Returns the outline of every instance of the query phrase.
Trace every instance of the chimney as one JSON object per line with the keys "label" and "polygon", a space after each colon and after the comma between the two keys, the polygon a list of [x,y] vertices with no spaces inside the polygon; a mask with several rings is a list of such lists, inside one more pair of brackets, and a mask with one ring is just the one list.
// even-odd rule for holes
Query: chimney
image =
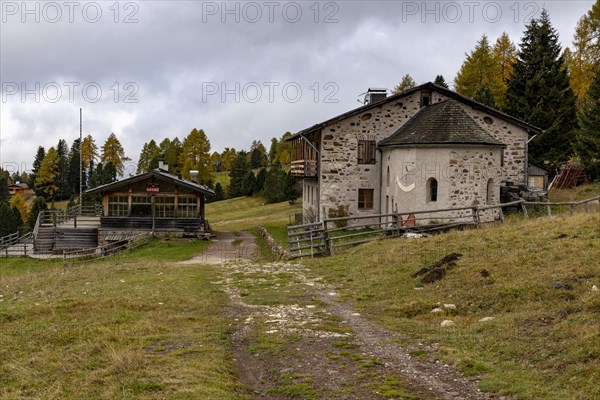
{"label": "chimney", "polygon": [[197,170],[191,170],[190,173],[190,180],[194,182],[197,182],[197,178],[199,173]]}
{"label": "chimney", "polygon": [[158,169],[161,170],[168,172],[168,164],[164,163],[164,161],[163,160],[159,160],[158,163]]}
{"label": "chimney", "polygon": [[367,104],[371,104],[382,100],[386,98],[387,98],[387,89],[379,88],[369,88],[365,96],[364,102],[365,106]]}

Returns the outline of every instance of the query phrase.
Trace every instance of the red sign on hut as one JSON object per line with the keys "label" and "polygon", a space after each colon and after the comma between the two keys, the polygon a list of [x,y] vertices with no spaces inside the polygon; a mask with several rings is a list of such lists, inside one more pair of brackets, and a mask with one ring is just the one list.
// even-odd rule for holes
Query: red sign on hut
{"label": "red sign on hut", "polygon": [[154,193],[158,193],[160,192],[160,188],[158,184],[148,184],[146,187],[146,192]]}

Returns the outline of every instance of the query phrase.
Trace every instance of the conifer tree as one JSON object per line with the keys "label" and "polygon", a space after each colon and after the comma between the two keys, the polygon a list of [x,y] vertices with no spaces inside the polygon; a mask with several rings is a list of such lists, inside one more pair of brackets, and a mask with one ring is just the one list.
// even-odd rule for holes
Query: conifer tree
{"label": "conifer tree", "polygon": [[101,160],[105,167],[110,163],[115,169],[117,176],[122,176],[124,171],[124,161],[129,160],[126,156],[122,145],[114,133],[111,133],[102,147],[102,153]]}
{"label": "conifer tree", "polygon": [[531,161],[544,166],[552,172],[562,162],[568,160],[572,153],[576,123],[576,112],[575,97],[570,87],[569,76],[562,56],[557,32],[551,25],[548,13],[544,10],[539,19],[532,19],[526,28],[520,47],[517,60],[513,67],[513,72],[508,82],[506,112],[544,130],[529,145],[529,157]]}
{"label": "conifer tree", "polygon": [[411,74],[405,74],[402,79],[398,85],[396,85],[392,91],[393,94],[398,94],[411,89],[418,85],[416,84],[415,80],[409,75]]}
{"label": "conifer tree", "polygon": [[240,151],[237,155],[233,163],[232,168],[230,172],[230,181],[228,191],[229,197],[238,197],[244,195],[242,187],[243,185],[243,181],[246,176],[248,172],[247,157],[247,153],[244,151]]}
{"label": "conifer tree", "polygon": [[439,86],[444,87],[448,89],[449,87],[444,78],[443,75],[437,75],[433,83]]}
{"label": "conifer tree", "polygon": [[490,44],[486,35],[482,35],[481,39],[477,43],[475,48],[467,57],[460,69],[455,79],[455,89],[457,93],[467,97],[473,98],[476,92],[482,85],[486,85],[492,92],[495,96],[501,96],[501,87],[499,73],[499,66],[494,57]]}
{"label": "conifer tree", "polygon": [[575,149],[578,156],[582,164],[587,170],[593,180],[600,180],[600,69],[598,69],[587,92],[581,107],[578,113],[579,128],[577,131]]}
{"label": "conifer tree", "polygon": [[56,183],[56,178],[58,173],[59,161],[57,150],[52,146],[47,152],[40,166],[36,180],[36,187],[54,203],[56,193],[58,192],[59,188]]}

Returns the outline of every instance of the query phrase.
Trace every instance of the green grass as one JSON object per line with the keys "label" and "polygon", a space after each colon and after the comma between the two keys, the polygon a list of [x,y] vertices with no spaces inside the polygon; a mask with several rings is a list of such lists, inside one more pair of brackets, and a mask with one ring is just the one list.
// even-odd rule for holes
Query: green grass
{"label": "green grass", "polygon": [[226,191],[230,182],[230,178],[229,171],[224,171],[222,172],[217,172],[213,173],[214,179],[214,183],[216,186],[216,183],[220,183],[226,193]]}
{"label": "green grass", "polygon": [[[600,297],[600,293],[591,290],[592,285],[600,286],[600,213],[524,221],[511,221],[504,225],[494,225],[478,229],[454,232],[416,240],[403,239],[375,242],[348,249],[333,257],[302,260],[316,275],[325,276],[329,283],[346,298],[351,300],[359,313],[411,338],[406,342],[440,342],[440,350],[430,355],[455,366],[466,375],[481,377],[480,389],[512,396],[517,399],[579,399],[600,398]],[[416,271],[437,261],[454,251],[464,255],[442,280],[424,286],[413,275]],[[429,312],[440,304],[453,303],[458,307],[455,314],[433,314]],[[442,330],[439,323],[444,319],[454,320],[456,327]],[[552,287],[557,280],[568,285],[566,289]],[[493,317],[493,321],[479,322],[482,317]],[[490,273],[487,277],[480,274],[483,269]]]}
{"label": "green grass", "polygon": [[206,216],[212,228],[217,231],[234,231],[251,230],[257,225],[267,224],[273,226],[286,226],[290,221],[293,223],[294,214],[301,211],[301,204],[291,205],[287,202],[271,204],[266,204],[263,198],[256,197],[241,197],[206,204]]}
{"label": "green grass", "polygon": [[210,266],[179,265],[172,263],[200,250],[198,242],[167,242],[153,241],[148,245],[118,257],[99,262],[63,267],[61,262],[26,259],[3,260],[0,269],[0,317],[2,345],[0,349],[0,398],[87,399],[191,399],[208,398],[231,399],[243,398],[237,391],[233,362],[228,355],[229,320],[222,310],[228,298],[213,282],[218,279],[218,271]]}

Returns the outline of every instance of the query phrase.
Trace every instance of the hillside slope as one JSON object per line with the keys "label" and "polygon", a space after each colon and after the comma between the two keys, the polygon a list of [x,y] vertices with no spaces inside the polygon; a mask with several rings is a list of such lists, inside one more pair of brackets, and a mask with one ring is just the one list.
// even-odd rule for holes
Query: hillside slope
{"label": "hillside slope", "polygon": [[[431,357],[456,365],[465,375],[481,376],[480,388],[520,399],[583,399],[600,398],[600,294],[592,288],[600,286],[600,213],[564,217],[511,222],[504,225],[451,233],[424,239],[406,239],[382,241],[363,245],[331,258],[303,260],[315,274],[322,275],[351,301],[362,314],[406,336],[402,344],[412,356]],[[414,273],[438,263],[443,265],[428,274],[415,277]],[[453,320],[454,327],[441,328],[442,320]],[[446,256],[457,261],[444,264]],[[456,310],[449,308],[444,304],[455,304]],[[432,283],[422,283],[423,276],[427,278]],[[485,316],[493,319],[480,322]],[[431,312],[438,307],[442,312]]]}

